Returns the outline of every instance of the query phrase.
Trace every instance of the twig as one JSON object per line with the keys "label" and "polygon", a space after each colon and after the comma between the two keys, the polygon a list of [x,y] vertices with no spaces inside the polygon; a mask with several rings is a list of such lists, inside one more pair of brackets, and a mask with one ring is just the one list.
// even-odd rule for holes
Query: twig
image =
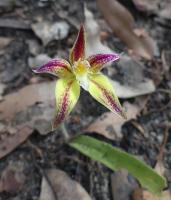
{"label": "twig", "polygon": [[48,176],[41,166],[38,164],[35,158],[35,154],[32,152],[34,151],[40,155],[39,152],[38,150],[37,152],[37,146],[36,149],[34,144],[32,144],[29,140],[29,143],[28,143],[32,149],[31,148],[31,153],[34,166],[38,169],[41,174],[46,180],[51,189],[53,195],[55,200],[58,200],[55,190]]}
{"label": "twig", "polygon": [[157,157],[157,163],[162,160],[164,152],[165,147],[168,139],[169,134],[168,133],[169,128],[167,125],[165,126],[164,137],[162,143],[160,147],[159,153]]}
{"label": "twig", "polygon": [[164,89],[160,88],[162,89],[157,89],[156,92],[159,92],[157,91],[162,92],[166,93],[171,94],[171,90],[169,89]]}
{"label": "twig", "polygon": [[145,137],[144,128],[137,122],[132,120],[131,122],[134,127],[138,130],[139,130],[139,131],[143,137]]}

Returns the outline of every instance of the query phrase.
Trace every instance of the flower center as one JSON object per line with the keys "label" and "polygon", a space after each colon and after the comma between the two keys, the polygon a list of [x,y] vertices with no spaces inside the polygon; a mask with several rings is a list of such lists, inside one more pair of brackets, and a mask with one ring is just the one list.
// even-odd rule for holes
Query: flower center
{"label": "flower center", "polygon": [[73,66],[73,70],[75,75],[78,76],[82,76],[86,75],[90,66],[89,62],[86,60],[79,60],[75,62]]}
{"label": "flower center", "polygon": [[80,59],[74,63],[73,68],[73,72],[75,75],[77,80],[82,87],[86,90],[88,90],[89,85],[88,76],[87,77],[90,66],[89,62],[86,60],[82,60]]}

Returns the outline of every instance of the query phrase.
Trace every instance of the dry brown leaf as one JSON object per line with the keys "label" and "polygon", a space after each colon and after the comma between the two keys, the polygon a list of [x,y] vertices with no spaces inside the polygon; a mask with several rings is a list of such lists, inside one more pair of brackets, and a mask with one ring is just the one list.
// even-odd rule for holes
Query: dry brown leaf
{"label": "dry brown leaf", "polygon": [[33,129],[29,127],[24,127],[19,130],[16,130],[16,133],[13,135],[11,135],[5,138],[4,140],[0,141],[0,159],[7,155],[11,152],[21,144],[25,141],[26,141],[29,136],[33,133]]}
{"label": "dry brown leaf", "polygon": [[147,191],[143,191],[143,189],[142,188],[138,188],[134,190],[132,197],[133,200],[169,200],[171,199],[171,195],[170,191],[166,190],[168,191],[161,192],[163,193],[159,196],[156,195]]}
{"label": "dry brown leaf", "polygon": [[114,0],[97,0],[98,5],[100,9],[103,14],[105,19],[113,31],[116,35],[118,37],[127,45],[129,49],[132,49],[134,54],[137,54],[147,59],[152,59],[152,58],[154,54],[154,48],[150,41],[150,44],[149,42],[149,38],[148,40],[143,36],[139,37],[134,33],[133,29],[134,21],[132,16],[130,12],[119,3],[118,1]]}
{"label": "dry brown leaf", "polygon": [[[42,182],[41,187],[40,200],[53,200],[57,199],[62,200],[91,200],[90,196],[88,194],[82,186],[77,182],[73,180],[64,172],[60,170],[54,169],[49,169],[51,170],[47,170],[47,174],[50,184],[48,182],[44,176]],[[55,197],[54,195],[56,195],[56,199]],[[53,187],[53,191],[52,189]]]}
{"label": "dry brown leaf", "polygon": [[51,81],[53,82],[48,82],[29,85],[23,88],[17,92],[4,96],[4,100],[0,103],[0,120],[2,120],[6,128],[5,131],[10,133],[9,129],[16,129],[16,127],[20,127],[27,126],[31,127],[34,129],[38,130],[40,134],[46,134],[52,130],[51,121],[53,119],[55,110],[54,107],[55,98],[54,91],[55,85],[55,81]]}
{"label": "dry brown leaf", "polygon": [[137,105],[131,104],[127,102],[125,102],[123,106],[125,107],[127,116],[127,120],[125,120],[116,115],[111,112],[108,112],[103,114],[98,118],[93,123],[88,126],[85,131],[88,132],[96,132],[110,139],[117,140],[117,139],[121,139],[122,137],[121,129],[123,124],[127,121],[131,119],[135,119],[138,114],[140,111],[141,107]]}
{"label": "dry brown leaf", "polygon": [[34,105],[35,103],[39,103],[43,102],[50,103],[48,102],[54,100],[54,90],[55,82],[44,82],[46,83],[42,83],[29,85],[23,88],[17,92],[4,96],[3,100],[0,104],[0,120],[12,120],[16,114],[24,110],[27,110],[28,107]]}
{"label": "dry brown leaf", "polygon": [[168,191],[164,191],[161,196],[157,196],[147,191],[144,191],[143,194],[143,199],[141,200],[170,200],[171,198],[171,193]]}

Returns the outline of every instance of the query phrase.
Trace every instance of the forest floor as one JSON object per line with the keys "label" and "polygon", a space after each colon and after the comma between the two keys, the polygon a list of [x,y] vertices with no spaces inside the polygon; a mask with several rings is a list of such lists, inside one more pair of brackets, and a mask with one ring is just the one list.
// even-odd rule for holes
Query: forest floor
{"label": "forest floor", "polygon": [[[78,182],[94,200],[138,200],[143,199],[135,194],[144,192],[134,178],[124,172],[113,172],[102,165],[84,156],[66,144],[60,128],[52,132],[50,128],[54,112],[54,90],[55,78],[47,75],[36,75],[32,73],[31,67],[39,65],[56,56],[67,59],[78,30],[79,24],[85,20],[87,24],[85,28],[90,28],[93,33],[97,31],[94,22],[100,26],[99,37],[102,43],[98,44],[117,53],[123,53],[119,62],[106,67],[103,72],[122,86],[118,95],[128,114],[128,120],[123,122],[115,116],[111,116],[107,109],[98,103],[85,91],[81,91],[81,96],[76,106],[66,121],[66,129],[71,137],[80,133],[87,134],[112,144],[136,156],[155,168],[157,163],[161,164],[168,183],[168,190],[171,189],[171,75],[171,17],[167,9],[171,8],[169,1],[165,0],[160,3],[156,0],[151,4],[147,4],[143,8],[137,3],[142,1],[119,1],[134,17],[134,25],[138,34],[144,36],[145,32],[152,37],[155,45],[152,59],[140,59],[135,52],[131,51],[128,44],[130,38],[120,38],[113,34],[110,27],[97,6],[96,1],[86,0],[86,5],[93,15],[95,19],[89,19],[85,16],[82,1],[76,0],[36,0],[17,0],[13,1],[7,0],[0,0],[0,7],[0,200],[38,200],[43,189],[42,182],[42,177],[46,177],[50,169],[59,169],[67,173],[69,177]],[[93,44],[87,41],[89,51],[93,51]],[[93,40],[91,32],[87,30],[88,39]]]}

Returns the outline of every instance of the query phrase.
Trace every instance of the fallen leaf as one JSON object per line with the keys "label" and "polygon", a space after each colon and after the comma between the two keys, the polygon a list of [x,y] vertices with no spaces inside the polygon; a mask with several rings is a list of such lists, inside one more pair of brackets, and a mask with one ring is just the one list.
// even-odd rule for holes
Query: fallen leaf
{"label": "fallen leaf", "polygon": [[133,17],[130,12],[117,1],[115,0],[97,0],[97,3],[105,19],[117,37],[119,37],[128,47],[130,49],[135,53],[133,54],[137,54],[147,59],[152,59],[152,58],[154,54],[154,47],[149,40],[145,40],[144,36],[139,37],[134,33],[133,29],[134,21]]}
{"label": "fallen leaf", "polygon": [[93,14],[90,10],[89,11],[85,5],[84,13],[85,15],[85,25],[87,41],[86,46],[86,55],[87,57],[93,54],[98,53],[106,52],[107,53],[113,53],[113,51],[108,47],[102,44],[100,40],[100,30],[99,26],[95,20]]}
{"label": "fallen leaf", "polygon": [[55,112],[54,107],[55,98],[54,93],[55,85],[55,81],[51,82],[49,82],[34,84],[29,85],[21,89],[17,92],[4,96],[3,100],[0,104],[0,120],[2,120],[6,127],[6,131],[9,132],[9,128],[13,128],[25,126],[29,126],[39,131],[40,134],[46,134],[52,130],[51,123],[52,118],[53,120],[54,112]]}
{"label": "fallen leaf", "polygon": [[110,139],[115,140],[121,139],[123,135],[122,134],[121,129],[123,124],[127,121],[131,119],[135,119],[136,117],[139,113],[141,109],[141,107],[137,105],[131,104],[127,102],[125,102],[123,106],[126,110],[127,118],[127,120],[121,119],[123,118],[118,117],[111,112],[107,112],[103,114],[98,118],[84,130],[87,132],[95,132],[100,134]]}
{"label": "fallen leaf", "polygon": [[40,102],[50,103],[48,102],[54,100],[54,93],[55,81],[51,82],[48,82],[35,84],[29,85],[25,87],[14,93],[9,94],[5,96],[4,95],[4,99],[0,104],[0,120],[12,120],[15,116],[18,113],[24,110],[27,110],[28,107],[33,105],[36,103],[42,103]]}
{"label": "fallen leaf", "polygon": [[53,23],[46,21],[42,21],[44,22],[39,22],[32,25],[32,28],[35,33],[42,41],[44,45],[47,45],[50,41],[55,40],[61,40],[67,37],[67,36],[69,32],[69,26],[65,21],[61,21]]}
{"label": "fallen leaf", "polygon": [[25,141],[26,141],[29,136],[33,133],[33,129],[29,127],[22,127],[24,128],[20,128],[20,130],[16,130],[16,134],[12,135],[9,136],[4,139],[5,140],[0,141],[0,159],[4,157],[14,150],[16,148]]}
{"label": "fallen leaf", "polygon": [[[155,90],[155,86],[153,81],[149,79],[144,77],[144,73],[143,72],[144,66],[139,62],[127,56],[121,56],[121,57],[118,63],[117,61],[118,69],[122,70],[122,74],[123,72],[125,76],[120,78],[125,81],[121,83],[119,81],[113,80],[112,81],[118,97],[123,98],[130,98],[154,92]],[[97,23],[94,19],[93,15],[85,6],[85,24],[87,40],[87,47],[86,52],[87,56],[91,55],[92,54],[104,52],[113,53],[113,51],[108,47],[102,44],[100,40],[100,29]],[[137,30],[137,34],[141,35],[142,31],[138,32]],[[109,63],[108,68],[110,71],[110,65]]]}
{"label": "fallen leaf", "polygon": [[145,83],[140,83],[137,85],[131,86],[133,87],[129,86],[123,85],[118,82],[113,80],[112,83],[116,91],[117,96],[121,98],[130,98],[138,96],[147,94],[151,93],[155,91],[155,86],[153,81],[147,79]]}
{"label": "fallen leaf", "polygon": [[142,200],[170,200],[171,198],[171,193],[168,191],[164,191],[160,197],[157,196],[147,191],[145,191],[143,192],[143,196]]}
{"label": "fallen leaf", "polygon": [[165,6],[166,7],[162,9],[158,14],[159,17],[164,19],[167,20],[171,20],[171,3],[169,3]]}
{"label": "fallen leaf", "polygon": [[118,171],[113,174],[112,173],[111,180],[112,192],[113,200],[129,200],[130,198],[130,196],[134,189],[138,187],[138,184],[132,176],[127,173],[129,172],[125,170],[121,170],[119,171]]}
{"label": "fallen leaf", "polygon": [[[50,184],[48,182],[46,178],[44,177],[43,176],[41,187],[40,200],[53,200],[57,199],[64,200],[91,200],[90,196],[88,194],[85,190],[80,184],[73,180],[64,172],[60,170],[54,169],[50,169],[46,171]],[[52,190],[53,187],[53,192]],[[56,195],[56,199],[55,197]]]}
{"label": "fallen leaf", "polygon": [[123,98],[130,98],[142,95],[148,94],[154,92],[156,88],[155,87],[153,80],[150,79],[145,77],[144,72],[144,65],[138,61],[135,60],[127,56],[122,56],[117,64],[118,66],[119,73],[121,74],[119,78],[121,81],[111,80],[118,96],[118,97]]}
{"label": "fallen leaf", "polygon": [[6,191],[7,192],[11,193],[15,193],[21,189],[23,184],[24,184],[25,178],[25,176],[23,172],[23,163],[19,162],[13,162],[11,163],[4,169],[0,178],[0,192]]}

